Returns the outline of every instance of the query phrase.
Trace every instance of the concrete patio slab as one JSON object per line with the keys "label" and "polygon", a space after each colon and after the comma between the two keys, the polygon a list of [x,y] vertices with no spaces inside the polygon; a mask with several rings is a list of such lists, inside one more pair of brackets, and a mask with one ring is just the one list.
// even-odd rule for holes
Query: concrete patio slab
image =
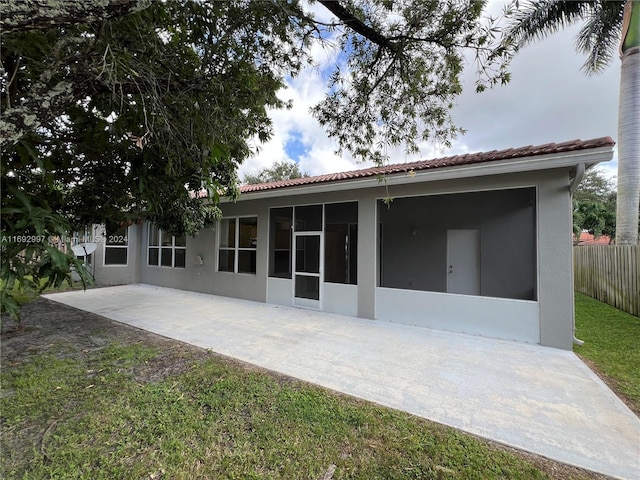
{"label": "concrete patio slab", "polygon": [[128,285],[47,295],[49,299],[185,342],[210,349],[221,354],[454,427],[505,444],[617,478],[640,479],[640,421],[598,377],[572,352],[550,348],[285,307],[145,285]]}

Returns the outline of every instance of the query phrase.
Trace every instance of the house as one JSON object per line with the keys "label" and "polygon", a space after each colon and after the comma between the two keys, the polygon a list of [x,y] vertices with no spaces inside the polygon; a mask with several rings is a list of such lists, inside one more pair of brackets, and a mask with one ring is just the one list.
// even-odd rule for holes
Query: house
{"label": "house", "polygon": [[193,238],[172,237],[148,222],[119,232],[99,232],[106,241],[99,243],[93,262],[98,283],[143,283],[399,323],[571,349],[574,337],[573,316],[571,193],[588,167],[612,158],[614,141],[606,137],[456,156],[243,187],[239,201],[222,203],[223,217],[215,229],[202,231]]}
{"label": "house", "polygon": [[[607,235],[602,235],[598,237],[586,231],[581,231],[579,239],[577,244],[578,246],[589,245],[611,245],[611,238]],[[574,243],[575,241],[575,234],[574,236]]]}

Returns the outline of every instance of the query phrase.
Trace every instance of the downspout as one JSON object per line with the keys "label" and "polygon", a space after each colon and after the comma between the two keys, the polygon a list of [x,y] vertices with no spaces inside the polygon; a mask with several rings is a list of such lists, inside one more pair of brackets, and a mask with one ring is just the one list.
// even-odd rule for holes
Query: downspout
{"label": "downspout", "polygon": [[[584,177],[586,168],[584,163],[579,163],[576,167],[576,173],[570,184],[570,195],[572,199],[572,197],[579,184],[580,184]],[[575,312],[574,310],[573,321],[573,344],[580,346],[584,344],[584,341],[578,339],[575,335],[576,330],[575,321]],[[573,267],[573,255],[572,257],[572,269]],[[573,269],[572,271],[572,281],[573,279]]]}
{"label": "downspout", "polygon": [[586,168],[584,163],[579,163],[576,167],[576,173],[570,184],[570,195],[572,196],[575,191],[582,180],[583,180]]}

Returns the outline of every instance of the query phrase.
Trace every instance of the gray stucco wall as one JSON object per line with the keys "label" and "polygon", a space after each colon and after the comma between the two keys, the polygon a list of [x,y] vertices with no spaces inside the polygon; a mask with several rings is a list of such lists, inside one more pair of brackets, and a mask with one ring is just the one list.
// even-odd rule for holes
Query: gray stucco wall
{"label": "gray stucco wall", "polygon": [[544,177],[539,186],[538,243],[539,267],[539,300],[541,323],[541,344],[548,346],[571,350],[573,345],[574,305],[572,251],[572,207],[570,195],[567,194],[570,182],[568,172],[564,171],[549,171],[539,174]]}
{"label": "gray stucco wall", "polygon": [[[177,268],[148,265],[146,249],[148,233],[148,229],[145,224],[142,234],[142,245],[140,282],[172,288],[233,297],[262,302],[266,301],[267,251],[268,209],[259,203],[242,202],[237,204],[225,204],[223,208],[224,216],[258,216],[258,240],[256,248],[257,268],[256,274],[239,274],[217,271],[217,235],[213,229],[200,231],[198,235],[186,239],[186,268]],[[202,265],[196,258],[202,259]]]}
{"label": "gray stucco wall", "polygon": [[378,275],[378,227],[376,199],[380,192],[368,191],[363,193],[358,208],[358,316],[371,319],[375,318],[375,290],[379,280]]}
{"label": "gray stucco wall", "polygon": [[109,285],[130,284],[139,282],[140,252],[142,225],[132,225],[128,227],[127,232],[128,241],[127,258],[127,265],[105,265],[105,248],[106,246],[103,226],[95,225],[93,231],[94,240],[96,241],[97,247],[93,255],[93,261],[96,281],[100,285]]}
{"label": "gray stucco wall", "polygon": [[[540,344],[567,349],[572,348],[573,300],[571,264],[571,217],[568,168],[538,172],[520,173],[399,185],[392,180],[387,184],[368,188],[283,196],[284,191],[275,192],[273,196],[252,200],[249,194],[236,203],[222,203],[223,216],[258,216],[257,271],[255,275],[217,272],[217,239],[215,230],[206,230],[187,240],[186,268],[147,266],[147,227],[141,225],[136,233],[137,265],[122,271],[127,272],[118,283],[133,281],[205,293],[222,295],[258,301],[266,301],[268,252],[268,208],[323,203],[358,201],[358,315],[364,318],[375,318],[375,302],[378,283],[378,200],[389,195],[399,200],[403,197],[433,195],[519,188],[535,188],[537,193],[537,208],[535,214],[535,229],[520,210],[509,216],[509,205],[488,202],[483,213],[479,210],[488,244],[501,245],[500,240],[509,235],[508,253],[524,272],[523,277],[530,277],[531,258],[537,258],[534,286],[540,310]],[[504,259],[504,252],[500,247],[481,252],[486,261],[483,265],[483,294],[512,289],[515,296],[531,289],[531,281],[506,285],[503,280],[496,283],[491,279],[491,268],[497,268]],[[420,245],[420,250],[432,264],[445,269],[444,260],[435,253],[442,252],[442,230],[449,228],[471,228],[471,223],[454,225],[437,216],[433,220],[443,225],[432,237],[425,236],[425,242],[433,242],[433,248]],[[537,235],[536,252],[517,250],[518,236],[529,237]],[[427,282],[435,288],[442,288],[437,279],[421,279],[415,276],[413,282]],[[494,219],[490,212],[497,208],[504,214]],[[465,211],[468,220],[469,205],[456,207]],[[197,255],[203,260],[202,266],[196,260]],[[508,234],[502,232],[506,227]]]}

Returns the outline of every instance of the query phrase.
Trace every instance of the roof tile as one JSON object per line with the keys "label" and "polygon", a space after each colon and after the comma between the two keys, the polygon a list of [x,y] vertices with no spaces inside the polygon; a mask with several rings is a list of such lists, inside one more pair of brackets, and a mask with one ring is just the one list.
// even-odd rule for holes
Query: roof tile
{"label": "roof tile", "polygon": [[240,187],[241,193],[246,193],[270,190],[298,186],[359,178],[372,177],[376,175],[402,173],[471,164],[560,153],[603,147],[611,147],[616,144],[611,137],[602,137],[583,141],[578,139],[560,143],[551,143],[535,146],[530,145],[522,147],[484,152],[470,153],[428,160],[424,160],[405,163],[371,167],[357,170],[306,177],[289,180],[284,180],[260,184],[245,185]]}

